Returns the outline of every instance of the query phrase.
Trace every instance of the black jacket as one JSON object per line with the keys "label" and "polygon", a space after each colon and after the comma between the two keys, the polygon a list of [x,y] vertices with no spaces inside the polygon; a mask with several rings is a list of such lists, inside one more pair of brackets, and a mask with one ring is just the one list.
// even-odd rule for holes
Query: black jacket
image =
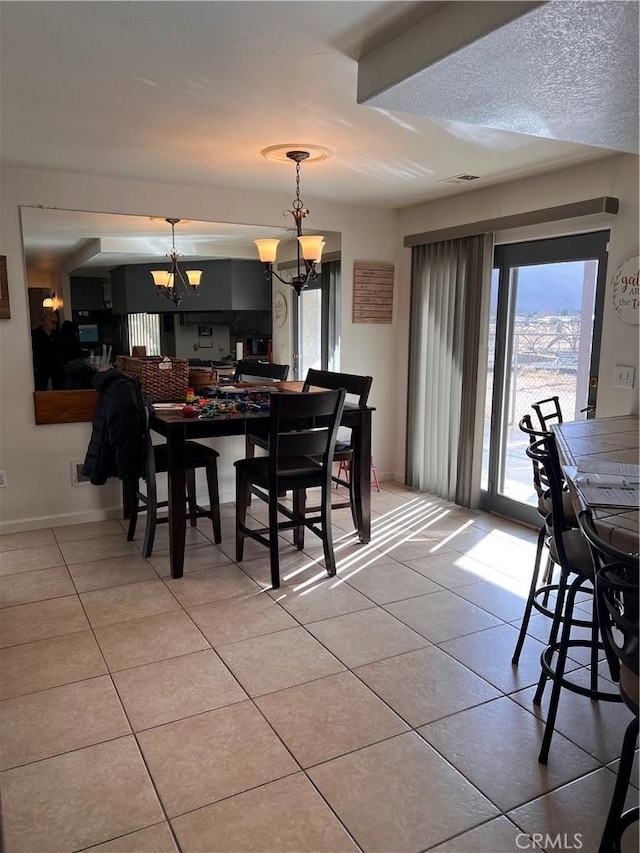
{"label": "black jacket", "polygon": [[103,485],[110,476],[124,479],[141,477],[143,473],[147,426],[145,408],[139,381],[115,370],[96,373],[91,383],[99,393],[93,420],[93,430],[81,474],[89,477],[92,484]]}

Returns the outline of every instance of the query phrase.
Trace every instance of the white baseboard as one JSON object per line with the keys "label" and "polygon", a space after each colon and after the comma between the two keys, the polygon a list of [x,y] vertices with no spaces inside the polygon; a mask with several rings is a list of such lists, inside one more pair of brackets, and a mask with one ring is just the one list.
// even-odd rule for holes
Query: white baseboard
{"label": "white baseboard", "polygon": [[89,511],[46,516],[25,518],[11,522],[0,522],[0,534],[14,533],[37,529],[56,527],[107,520],[122,517],[122,506]]}
{"label": "white baseboard", "polygon": [[[0,534],[6,534],[22,532],[30,530],[63,526],[122,518],[123,514],[122,505],[83,512],[66,513],[39,517],[29,517],[10,522],[0,522]],[[404,477],[394,472],[378,472],[379,482],[389,481],[403,483]],[[235,502],[235,489],[228,489],[220,492],[220,504]],[[207,502],[209,497],[206,492],[198,492],[198,499]]]}

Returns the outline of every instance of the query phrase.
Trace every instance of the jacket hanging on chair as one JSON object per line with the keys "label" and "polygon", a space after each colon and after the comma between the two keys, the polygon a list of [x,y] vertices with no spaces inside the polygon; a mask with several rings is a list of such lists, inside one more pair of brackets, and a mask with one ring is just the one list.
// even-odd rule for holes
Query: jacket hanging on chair
{"label": "jacket hanging on chair", "polygon": [[99,394],[93,420],[93,428],[81,474],[89,477],[92,485],[103,485],[110,476],[125,479],[142,477],[144,469],[146,426],[145,405],[139,381],[115,369],[96,373],[91,383]]}

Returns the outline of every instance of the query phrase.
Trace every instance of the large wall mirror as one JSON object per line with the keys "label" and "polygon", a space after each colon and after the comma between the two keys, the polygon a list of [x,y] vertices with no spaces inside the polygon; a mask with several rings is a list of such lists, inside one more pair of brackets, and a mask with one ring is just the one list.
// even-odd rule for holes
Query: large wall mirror
{"label": "large wall mirror", "polygon": [[[288,225],[272,226],[181,220],[172,227],[163,217],[125,215],[28,207],[20,208],[34,361],[34,386],[37,407],[44,407],[43,423],[86,419],[72,406],[72,398],[81,400],[92,368],[115,362],[116,355],[142,353],[189,359],[191,364],[215,365],[220,372],[231,371],[240,345],[245,356],[268,358],[272,355],[273,328],[271,282],[264,277],[253,240],[268,237],[282,240],[277,259],[285,261],[295,256],[295,237]],[[181,271],[200,269],[202,278],[197,292],[190,291],[177,305],[155,285],[151,270],[170,268],[169,254],[175,246]],[[340,252],[340,233],[329,233],[325,251]],[[66,416],[58,411],[62,405],[67,411]]]}

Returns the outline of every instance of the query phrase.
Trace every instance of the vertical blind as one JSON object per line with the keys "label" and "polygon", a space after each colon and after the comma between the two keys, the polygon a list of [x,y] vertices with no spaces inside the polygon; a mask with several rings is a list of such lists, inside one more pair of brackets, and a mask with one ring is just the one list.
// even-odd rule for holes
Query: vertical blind
{"label": "vertical blind", "polygon": [[128,331],[129,353],[134,346],[142,346],[146,347],[146,355],[161,355],[160,336],[160,314],[137,313],[128,315]]}
{"label": "vertical blind", "polygon": [[421,491],[425,491],[466,506],[471,502],[477,399],[477,378],[483,282],[488,272],[485,258],[491,257],[492,235],[480,235],[413,247],[412,253],[412,276],[407,432],[407,483]]}

